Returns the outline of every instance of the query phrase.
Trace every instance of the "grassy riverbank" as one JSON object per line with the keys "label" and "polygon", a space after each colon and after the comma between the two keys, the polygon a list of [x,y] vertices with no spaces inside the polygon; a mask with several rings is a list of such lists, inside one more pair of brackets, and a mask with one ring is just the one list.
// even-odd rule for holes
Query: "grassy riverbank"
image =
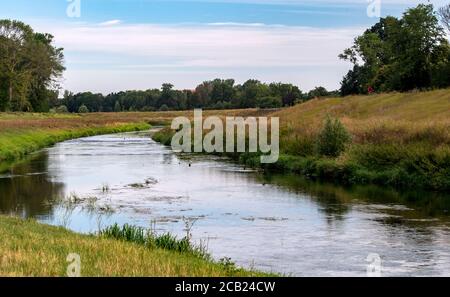
{"label": "grassy riverbank", "polygon": [[6,170],[13,163],[21,159],[31,152],[50,146],[58,142],[71,139],[102,134],[124,132],[142,130],[150,128],[149,124],[145,122],[134,122],[99,120],[94,118],[86,119],[79,116],[67,115],[22,114],[2,114],[0,117],[0,172]]}
{"label": "grassy riverbank", "polygon": [[[442,191],[450,191],[450,89],[427,92],[382,94],[369,96],[353,96],[342,98],[316,99],[285,109],[271,113],[270,116],[280,117],[281,125],[280,147],[281,155],[277,163],[264,165],[265,170],[292,172],[316,179],[328,180],[346,184],[373,184],[386,185],[400,188],[405,187],[421,188]],[[338,157],[329,157],[321,155],[317,150],[318,137],[323,127],[324,120],[328,115],[340,120],[351,136],[351,141]],[[261,166],[258,154],[241,154],[232,156],[242,163],[256,167]],[[172,131],[165,129],[153,137],[164,144],[170,144]]]}
{"label": "grassy riverbank", "polygon": [[81,265],[81,276],[263,276],[267,274],[238,269],[226,264],[215,263],[189,253],[170,251],[155,247],[151,249],[140,244],[114,239],[74,233],[63,228],[44,225],[31,220],[23,220],[16,218],[0,216],[0,232],[2,239],[0,243],[0,276],[67,276],[67,266],[71,263],[66,261],[69,254],[74,253],[80,255]]}
{"label": "grassy riverbank", "polygon": [[[43,225],[31,220],[0,216],[0,276],[65,276],[68,264],[66,258],[71,252],[81,255],[81,276],[251,276],[255,275],[262,276],[266,274],[236,268],[232,263],[216,263],[205,257],[199,257],[197,252],[186,248],[185,241],[176,241],[170,236],[155,238],[156,244],[151,248],[138,242],[129,242],[127,235],[118,239],[107,232],[100,237],[77,234],[62,228]],[[184,114],[180,112],[168,112],[164,113],[105,113],[81,115],[61,114],[0,113],[0,170],[7,170],[11,164],[20,160],[28,154],[61,141],[87,136],[149,129],[151,124],[167,124],[172,118]],[[242,116],[254,114],[255,110],[227,111]],[[168,250],[167,243],[172,250],[173,246],[183,248],[177,251]]]}
{"label": "grassy riverbank", "polygon": [[[11,163],[18,161],[30,153],[62,141],[82,137],[103,134],[144,130],[150,128],[150,124],[160,125],[169,123],[175,117],[188,114],[185,112],[159,112],[125,113],[60,114],[16,113],[0,113],[0,172],[4,171],[10,167]],[[205,112],[206,115],[211,114],[245,116],[260,114],[265,113],[254,109],[248,109],[246,110],[210,111]]]}

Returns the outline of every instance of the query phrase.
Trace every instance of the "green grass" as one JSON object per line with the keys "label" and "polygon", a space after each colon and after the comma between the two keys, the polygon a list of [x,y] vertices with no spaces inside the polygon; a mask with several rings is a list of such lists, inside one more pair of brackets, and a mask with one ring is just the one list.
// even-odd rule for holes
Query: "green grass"
{"label": "green grass", "polygon": [[[274,276],[274,275],[238,268],[228,260],[213,262],[203,247],[193,245],[187,238],[179,239],[170,234],[157,235],[141,228],[130,226],[115,226],[105,229],[98,236],[77,234],[62,228],[44,225],[32,220],[23,220],[16,218],[0,216],[0,276],[65,276],[69,264],[66,260],[68,255],[72,253],[80,254],[81,260],[81,276]],[[143,130],[150,128],[149,122],[167,120],[166,115],[147,113],[94,114],[82,115],[63,115],[16,113],[0,113],[0,171],[9,169],[12,163],[26,161],[25,157],[35,151],[65,140],[95,135]]]}
{"label": "green grass", "polygon": [[186,252],[169,250],[155,246],[150,248],[142,244],[110,238],[106,236],[85,235],[74,233],[63,228],[44,225],[32,220],[24,220],[16,218],[0,216],[0,276],[66,276],[67,268],[70,263],[66,261],[68,254],[77,253],[81,259],[81,276],[215,276],[269,276],[269,274],[239,269],[225,261],[216,263]]}
{"label": "green grass", "polygon": [[127,123],[123,124],[111,125],[106,126],[57,129],[22,129],[6,131],[0,133],[0,172],[8,168],[14,162],[23,158],[28,154],[35,151],[55,144],[55,143],[71,139],[96,135],[114,133],[134,131],[149,129],[151,125],[144,123]]}
{"label": "green grass", "polygon": [[100,236],[139,244],[151,249],[158,248],[192,255],[192,256],[207,260],[210,260],[210,256],[207,252],[205,247],[200,245],[198,246],[192,243],[189,235],[185,236],[184,238],[180,239],[169,233],[162,234],[158,234],[153,230],[147,230],[141,227],[133,226],[126,224],[121,227],[116,224],[100,231]]}

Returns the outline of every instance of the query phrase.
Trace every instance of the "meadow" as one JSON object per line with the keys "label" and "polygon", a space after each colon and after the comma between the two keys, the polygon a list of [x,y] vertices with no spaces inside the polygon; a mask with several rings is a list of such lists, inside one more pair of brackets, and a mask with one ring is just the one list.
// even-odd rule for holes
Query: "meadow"
{"label": "meadow", "polygon": [[[315,179],[322,179],[344,184],[377,184],[412,190],[418,188],[440,191],[450,191],[450,89],[425,92],[395,93],[337,98],[318,98],[283,109],[271,110],[257,109],[204,111],[204,116],[280,116],[281,128],[280,146],[281,152],[279,162],[261,166],[258,154],[242,154],[230,155],[237,161],[269,171],[289,172]],[[0,275],[16,276],[60,276],[66,274],[66,256],[75,250],[79,252],[83,262],[82,276],[231,276],[261,275],[257,272],[235,268],[232,263],[219,263],[205,257],[201,249],[191,247],[184,241],[173,238],[170,234],[157,237],[144,235],[143,230],[116,226],[98,235],[83,235],[74,233],[63,228],[43,225],[34,221],[0,216],[0,230],[2,237],[0,244]],[[194,112],[175,111],[167,112],[94,113],[80,114],[0,113],[0,169],[5,170],[31,153],[60,141],[91,135],[148,129],[152,126],[168,126],[174,117],[185,116],[192,118]],[[324,121],[328,118],[338,119],[351,138],[338,156],[325,156],[318,151],[318,140],[324,129]],[[154,135],[154,139],[168,145],[174,132],[166,128]]]}
{"label": "meadow", "polygon": [[[346,184],[376,184],[402,188],[412,187],[442,191],[450,191],[450,89],[425,92],[392,93],[363,96],[351,96],[339,98],[315,99],[284,109],[271,112],[268,116],[280,117],[281,128],[280,135],[280,160],[273,164],[260,164],[258,154],[235,154],[230,156],[240,162],[253,167],[261,167],[269,171],[293,172],[314,179],[321,179]],[[339,120],[350,137],[342,152],[335,156],[323,155],[318,149],[318,139],[324,129],[324,122],[327,117]],[[155,135],[154,139],[168,145],[173,131],[166,129]]]}
{"label": "meadow", "polygon": [[[353,184],[372,183],[397,187],[412,187],[446,191],[450,190],[450,89],[426,92],[394,93],[366,96],[355,96],[322,100],[313,100],[273,114],[280,117],[283,128],[280,146],[284,156],[275,166],[279,168],[286,168],[305,175]],[[315,150],[318,135],[322,129],[324,119],[327,115],[339,119],[350,134],[351,140],[341,154],[334,158],[319,156]]]}

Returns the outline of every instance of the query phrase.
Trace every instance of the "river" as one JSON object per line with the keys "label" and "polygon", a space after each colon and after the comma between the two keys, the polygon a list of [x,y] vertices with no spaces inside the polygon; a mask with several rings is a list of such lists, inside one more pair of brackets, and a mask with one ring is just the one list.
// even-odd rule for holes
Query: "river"
{"label": "river", "polygon": [[373,186],[345,187],[308,181],[298,176],[282,175],[268,175],[248,169],[220,157],[175,154],[169,149],[151,140],[148,131],[90,137],[63,142],[34,154],[0,177],[0,213],[38,219],[44,223],[64,226],[78,232],[91,233],[114,223],[137,225],[184,236],[188,224],[194,241],[207,247],[215,259],[229,257],[240,266],[295,276],[367,276],[368,255],[380,256],[382,276],[450,276],[450,195],[413,191],[405,193]]}

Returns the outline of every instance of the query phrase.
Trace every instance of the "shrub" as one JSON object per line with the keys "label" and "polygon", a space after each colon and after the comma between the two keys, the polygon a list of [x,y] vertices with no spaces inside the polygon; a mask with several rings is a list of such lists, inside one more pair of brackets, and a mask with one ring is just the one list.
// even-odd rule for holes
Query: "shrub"
{"label": "shrub", "polygon": [[210,256],[207,252],[205,246],[197,246],[191,243],[189,236],[179,239],[175,236],[169,233],[161,234],[157,234],[152,230],[147,230],[143,228],[126,224],[121,227],[117,223],[105,229],[100,231],[100,236],[107,238],[112,238],[145,246],[150,249],[158,248],[177,252],[190,254],[199,258],[208,260]]}
{"label": "shrub", "polygon": [[258,108],[278,108],[282,106],[282,103],[281,98],[274,96],[268,96],[266,97],[258,98],[257,100],[257,104],[256,104]]}
{"label": "shrub", "polygon": [[318,136],[317,143],[317,151],[319,155],[324,156],[333,157],[337,157],[344,151],[347,144],[351,141],[351,137],[342,123],[338,119],[334,119],[327,117],[323,128]]}
{"label": "shrub", "polygon": [[64,105],[62,105],[56,108],[56,113],[68,113],[68,110],[66,106]]}
{"label": "shrub", "polygon": [[164,104],[160,107],[159,111],[168,111],[169,109],[167,105],[165,104]]}
{"label": "shrub", "polygon": [[80,106],[78,110],[78,113],[89,113],[89,110],[86,105],[85,106],[84,104]]}

